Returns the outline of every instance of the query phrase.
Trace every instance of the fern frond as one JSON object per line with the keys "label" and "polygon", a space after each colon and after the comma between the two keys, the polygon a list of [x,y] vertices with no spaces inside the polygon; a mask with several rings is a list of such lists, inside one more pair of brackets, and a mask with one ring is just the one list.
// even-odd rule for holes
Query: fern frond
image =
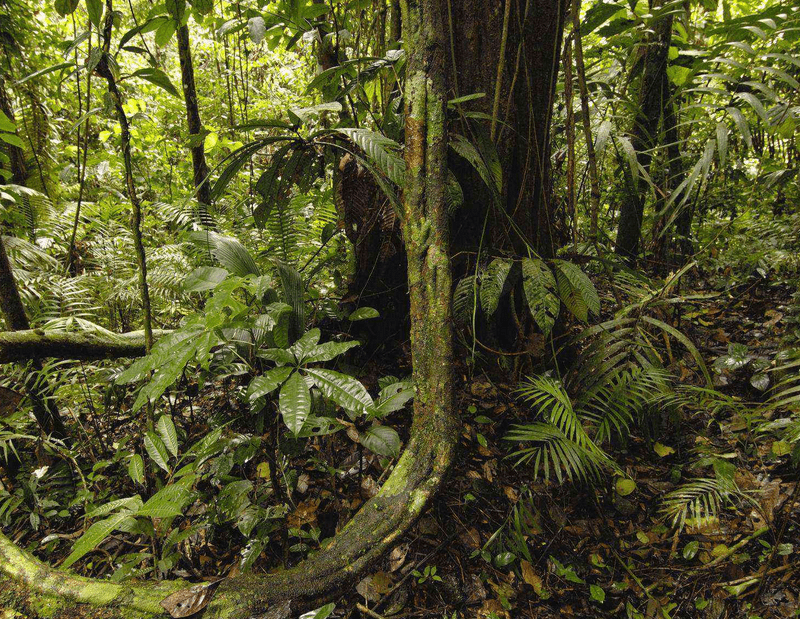
{"label": "fern frond", "polygon": [[560,484],[566,479],[570,481],[577,480],[585,481],[599,479],[603,467],[609,464],[609,459],[601,450],[588,448],[568,438],[558,427],[546,422],[538,422],[513,427],[504,439],[520,443],[534,443],[529,447],[524,447],[514,452],[509,456],[517,459],[517,464],[532,464],[534,478],[542,474],[548,482],[552,471]]}

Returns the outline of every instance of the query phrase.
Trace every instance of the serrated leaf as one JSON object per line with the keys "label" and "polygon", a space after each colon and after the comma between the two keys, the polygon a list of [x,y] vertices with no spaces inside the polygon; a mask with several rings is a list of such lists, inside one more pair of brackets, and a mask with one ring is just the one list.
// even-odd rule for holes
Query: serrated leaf
{"label": "serrated leaf", "polygon": [[552,272],[543,261],[537,259],[523,258],[522,263],[523,290],[529,310],[535,322],[545,337],[551,332],[557,317],[560,305],[559,297],[555,294],[556,288],[555,278]]}
{"label": "serrated leaf", "polygon": [[481,307],[487,316],[492,316],[497,309],[505,283],[513,263],[509,260],[501,258],[495,258],[488,266],[482,275],[480,287],[480,295]]}
{"label": "serrated leaf", "polygon": [[599,315],[600,309],[600,299],[594,286],[586,274],[575,264],[562,260],[555,260],[557,288],[562,301],[570,312],[583,322],[587,322],[589,312],[595,315]]}
{"label": "serrated leaf", "polygon": [[323,395],[345,409],[351,417],[361,414],[373,405],[373,400],[362,384],[353,377],[332,370],[308,368],[303,371],[310,377],[321,391]]}
{"label": "serrated leaf", "polygon": [[156,426],[157,431],[169,452],[176,458],[178,454],[178,441],[176,428],[170,416],[165,414],[158,419]]}
{"label": "serrated leaf", "polygon": [[169,460],[169,454],[167,449],[162,440],[155,434],[151,432],[146,432],[143,442],[145,449],[153,462],[167,473],[171,472],[168,462]]}
{"label": "serrated leaf", "polygon": [[310,413],[311,403],[310,392],[305,380],[299,373],[295,371],[286,381],[281,388],[279,395],[279,410],[285,424],[294,435],[298,435]]}

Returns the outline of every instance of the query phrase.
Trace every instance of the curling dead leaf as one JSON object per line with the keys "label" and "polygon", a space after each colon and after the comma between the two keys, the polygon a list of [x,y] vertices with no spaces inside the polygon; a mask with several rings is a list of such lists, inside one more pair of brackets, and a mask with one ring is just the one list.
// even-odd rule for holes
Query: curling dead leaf
{"label": "curling dead leaf", "polygon": [[177,591],[161,601],[160,604],[174,619],[178,619],[191,616],[197,613],[207,606],[213,598],[215,591],[224,578],[219,579],[208,583],[198,584],[188,588]]}
{"label": "curling dead leaf", "polygon": [[522,576],[524,581],[533,588],[537,596],[541,597],[543,592],[543,582],[540,576],[535,571],[531,563],[525,560],[521,560],[521,566]]}
{"label": "curling dead leaf", "polygon": [[401,568],[405,562],[405,561],[409,548],[409,544],[401,544],[393,549],[389,557],[390,572],[394,572]]}

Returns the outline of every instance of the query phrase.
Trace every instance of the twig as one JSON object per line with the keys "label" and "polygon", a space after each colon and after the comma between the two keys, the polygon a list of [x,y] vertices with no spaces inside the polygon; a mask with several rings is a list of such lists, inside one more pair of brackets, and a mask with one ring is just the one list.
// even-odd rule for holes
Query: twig
{"label": "twig", "polygon": [[741,540],[733,546],[729,548],[722,554],[707,564],[697,569],[693,573],[713,567],[717,565],[735,553],[744,546],[750,542],[767,533],[771,529],[768,527],[762,527],[747,537]]}
{"label": "twig", "polygon": [[385,619],[385,617],[372,610],[360,603],[356,603],[356,608],[363,613],[367,614],[374,619]]}

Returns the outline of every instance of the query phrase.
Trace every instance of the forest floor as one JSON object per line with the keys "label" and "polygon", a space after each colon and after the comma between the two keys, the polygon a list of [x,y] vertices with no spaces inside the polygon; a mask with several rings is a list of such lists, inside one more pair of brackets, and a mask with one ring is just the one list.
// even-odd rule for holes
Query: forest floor
{"label": "forest floor", "polygon": [[[456,617],[510,619],[517,617],[628,617],[779,618],[800,616],[800,508],[797,469],[791,469],[769,443],[754,440],[745,415],[720,415],[712,410],[697,410],[677,418],[664,418],[652,430],[652,438],[632,438],[627,445],[616,445],[611,453],[636,486],[619,486],[611,476],[594,485],[547,483],[507,457],[510,445],[502,438],[513,424],[530,417],[511,386],[482,373],[470,377],[459,367],[458,406],[464,420],[457,466],[432,506],[401,544],[348,594],[338,601],[333,617]],[[745,401],[758,399],[759,359],[772,359],[779,349],[784,330],[794,318],[785,308],[790,292],[755,285],[718,294],[695,285],[699,298],[683,309],[681,329],[695,342],[710,365],[719,358],[715,380],[720,390]],[[295,530],[319,529],[321,539],[331,536],[379,486],[386,474],[378,458],[364,456],[360,467],[356,444],[340,435],[322,456],[338,462],[334,482],[306,458],[292,464],[304,469],[297,484],[287,522]],[[735,481],[741,493],[733,503],[721,505],[718,516],[676,532],[662,512],[662,497],[682,480],[700,475],[691,467],[709,449],[736,465]],[[196,547],[175,573],[191,579],[209,578],[235,571],[242,545],[232,540]],[[194,408],[184,422],[190,436],[204,433],[203,411],[239,406],[221,384]],[[685,382],[701,382],[691,363],[676,358],[674,365]],[[32,547],[52,530],[32,534],[21,526],[13,537]],[[71,532],[57,532],[73,540],[86,526],[77,518]],[[411,369],[395,365],[385,369],[399,376]],[[117,422],[110,434],[124,435],[126,426]],[[254,569],[271,569],[266,557]],[[272,545],[263,555],[281,556]],[[132,552],[120,540],[117,552]],[[84,568],[84,573],[98,575],[104,571]],[[47,560],[57,563],[61,549]]]}

